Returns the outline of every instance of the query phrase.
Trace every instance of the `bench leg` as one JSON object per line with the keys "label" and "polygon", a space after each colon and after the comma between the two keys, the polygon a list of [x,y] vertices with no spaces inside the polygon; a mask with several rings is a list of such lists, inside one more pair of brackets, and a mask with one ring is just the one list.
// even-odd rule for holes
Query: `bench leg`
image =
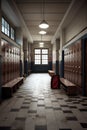
{"label": "bench leg", "polygon": [[12,97],[13,93],[13,92],[12,88],[4,88],[3,86],[2,91],[2,98],[8,98]]}
{"label": "bench leg", "polygon": [[77,95],[77,91],[76,87],[67,87],[67,94],[70,95]]}

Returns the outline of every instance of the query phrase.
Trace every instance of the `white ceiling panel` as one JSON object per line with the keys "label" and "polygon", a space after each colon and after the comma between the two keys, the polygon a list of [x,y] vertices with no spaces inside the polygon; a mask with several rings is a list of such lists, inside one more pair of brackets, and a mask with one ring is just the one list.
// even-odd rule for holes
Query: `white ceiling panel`
{"label": "white ceiling panel", "polygon": [[[46,41],[50,41],[55,33],[66,12],[68,8],[71,1],[71,0],[15,0],[16,4],[19,9],[19,11],[20,11],[27,26],[34,41],[40,41],[41,37],[42,36],[38,33],[41,29],[39,27],[39,23],[43,20],[43,16],[42,14],[44,13],[45,20],[47,21],[50,26],[47,30],[47,34],[43,36],[43,39]],[[44,1],[44,3],[42,2]]]}

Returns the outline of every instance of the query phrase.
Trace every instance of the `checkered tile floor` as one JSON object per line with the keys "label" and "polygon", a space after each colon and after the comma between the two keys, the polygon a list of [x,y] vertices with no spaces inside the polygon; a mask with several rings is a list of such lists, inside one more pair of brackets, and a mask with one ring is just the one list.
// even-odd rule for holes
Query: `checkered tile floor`
{"label": "checkered tile floor", "polygon": [[53,90],[50,88],[50,83],[51,77],[47,74],[31,74],[24,82],[24,83],[18,90],[14,95],[13,97],[4,101],[0,106],[0,130],[87,130],[87,97],[79,96],[74,96],[70,97],[66,95],[65,91],[63,89],[59,89]]}

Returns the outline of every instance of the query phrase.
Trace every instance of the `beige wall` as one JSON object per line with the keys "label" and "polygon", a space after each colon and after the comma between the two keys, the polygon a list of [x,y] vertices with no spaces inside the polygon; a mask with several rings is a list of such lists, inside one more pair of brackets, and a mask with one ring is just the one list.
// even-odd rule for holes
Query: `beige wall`
{"label": "beige wall", "polygon": [[81,6],[75,15],[72,20],[65,29],[65,43],[66,43],[70,40],[75,36],[79,34],[77,33],[80,33],[83,29],[87,27],[87,2],[85,2],[84,5]]}

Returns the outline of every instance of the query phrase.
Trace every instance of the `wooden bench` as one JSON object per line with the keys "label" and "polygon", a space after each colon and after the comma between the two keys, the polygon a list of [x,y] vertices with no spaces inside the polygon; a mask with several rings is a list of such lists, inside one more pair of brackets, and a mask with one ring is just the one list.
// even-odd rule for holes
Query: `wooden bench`
{"label": "wooden bench", "polygon": [[54,74],[55,76],[55,72],[52,70],[48,70],[49,75],[52,77]]}
{"label": "wooden bench", "polygon": [[60,83],[65,86],[66,91],[68,95],[76,95],[77,93],[77,89],[76,85],[64,78],[60,78]]}
{"label": "wooden bench", "polygon": [[14,79],[7,83],[2,86],[2,98],[7,98],[12,97],[13,94],[19,87],[23,82],[24,77],[23,79],[23,77],[19,77],[15,79]]}

